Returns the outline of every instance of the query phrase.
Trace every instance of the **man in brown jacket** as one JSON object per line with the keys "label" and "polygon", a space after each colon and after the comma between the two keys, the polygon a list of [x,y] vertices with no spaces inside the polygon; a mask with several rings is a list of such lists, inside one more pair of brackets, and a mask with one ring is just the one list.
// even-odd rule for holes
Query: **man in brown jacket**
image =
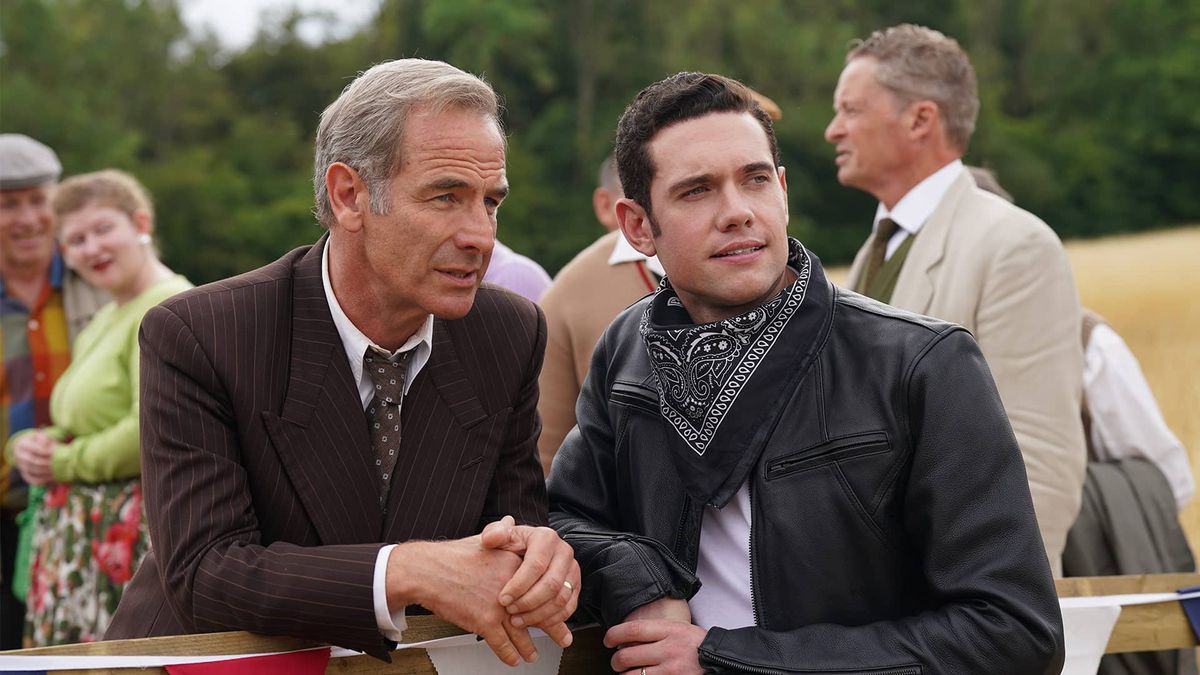
{"label": "man in brown jacket", "polygon": [[141,333],[143,487],[154,550],[136,573],[106,637],[116,638],[241,629],[332,643],[386,659],[389,644],[400,639],[406,605],[418,605],[481,636],[508,665],[537,658],[527,627],[540,626],[563,646],[571,641],[564,622],[574,609],[580,578],[569,547],[546,527],[545,493],[536,457],[538,377],[545,341],[545,322],[534,304],[493,286],[480,286],[493,247],[497,209],[507,193],[504,144],[494,92],[486,83],[445,63],[405,58],[366,70],[324,113],[317,134],[314,184],[324,237],[261,269],[177,296],[146,314]]}

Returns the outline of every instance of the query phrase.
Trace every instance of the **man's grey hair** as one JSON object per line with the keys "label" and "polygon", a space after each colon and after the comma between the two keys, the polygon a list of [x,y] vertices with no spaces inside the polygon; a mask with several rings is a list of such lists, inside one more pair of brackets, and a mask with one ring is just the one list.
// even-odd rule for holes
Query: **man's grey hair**
{"label": "man's grey hair", "polygon": [[401,59],[380,63],[361,73],[322,114],[316,137],[313,182],[316,203],[315,214],[322,226],[328,229],[335,221],[325,182],[326,170],[335,162],[345,163],[359,174],[367,186],[371,211],[379,215],[386,214],[391,207],[387,183],[401,167],[400,144],[408,117],[415,110],[436,114],[451,108],[476,111],[492,119],[502,133],[497,96],[491,86],[481,79],[443,62],[420,59]]}
{"label": "man's grey hair", "polygon": [[979,109],[976,75],[967,55],[954,39],[930,28],[909,24],[902,24],[872,33],[865,41],[856,41],[847,56],[847,63],[857,58],[868,57],[876,59],[875,79],[880,85],[894,93],[903,106],[919,100],[931,100],[937,105],[945,122],[949,140],[964,154],[974,130]]}
{"label": "man's grey hair", "polygon": [[623,191],[621,185],[618,171],[614,155],[611,152],[602,162],[599,169],[597,179],[597,185],[615,194],[623,195]]}

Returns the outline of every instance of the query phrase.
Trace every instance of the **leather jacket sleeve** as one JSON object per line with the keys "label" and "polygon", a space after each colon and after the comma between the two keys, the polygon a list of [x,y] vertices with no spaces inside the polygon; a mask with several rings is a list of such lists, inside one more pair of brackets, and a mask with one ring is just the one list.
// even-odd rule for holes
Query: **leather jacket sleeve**
{"label": "leather jacket sleeve", "polygon": [[555,458],[547,484],[551,510],[550,523],[572,547],[583,574],[579,607],[581,613],[608,626],[619,624],[637,607],[664,596],[688,600],[700,588],[697,578],[658,541],[629,533],[622,525],[619,490],[611,484],[617,459],[614,453],[617,430],[613,430],[607,400],[611,385],[608,367],[607,332],[595,352],[578,401],[577,426],[568,434]]}
{"label": "leather jacket sleeve", "polygon": [[700,662],[707,672],[813,673],[858,671],[875,674],[984,673],[1058,673],[1064,658],[1061,616],[1045,556],[1036,528],[1024,469],[1016,443],[981,353],[966,331],[956,328],[944,332],[916,357],[902,386],[907,394],[907,417],[914,446],[912,468],[905,485],[905,528],[916,545],[932,595],[928,611],[858,626],[816,624],[789,631],[771,631],[756,627],[710,630],[700,649]]}

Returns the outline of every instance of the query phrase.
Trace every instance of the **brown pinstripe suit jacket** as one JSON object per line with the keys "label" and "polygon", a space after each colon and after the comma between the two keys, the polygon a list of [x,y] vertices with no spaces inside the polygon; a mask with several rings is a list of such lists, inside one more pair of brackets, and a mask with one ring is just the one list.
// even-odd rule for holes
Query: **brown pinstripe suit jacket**
{"label": "brown pinstripe suit jacket", "polygon": [[110,639],[238,629],[314,639],[383,656],[386,648],[373,612],[372,587],[375,558],[383,543],[419,539],[458,538],[477,533],[485,523],[511,513],[518,521],[541,524],[546,521],[544,486],[536,451],[538,379],[546,338],[544,318],[536,306],[512,293],[485,284],[466,318],[453,321],[435,320],[430,361],[413,382],[402,409],[403,440],[386,509],[379,507],[380,484],[359,395],[324,295],[320,274],[322,242],[295,250],[264,268],[179,295],[147,313],[141,331],[141,417],[143,485],[153,548],[127,590],[106,637]]}

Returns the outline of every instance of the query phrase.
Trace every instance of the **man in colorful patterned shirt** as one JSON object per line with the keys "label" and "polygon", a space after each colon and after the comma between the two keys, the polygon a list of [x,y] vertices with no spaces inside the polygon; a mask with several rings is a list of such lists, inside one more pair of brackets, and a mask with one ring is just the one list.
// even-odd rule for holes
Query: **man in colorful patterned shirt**
{"label": "man in colorful patterned shirt", "polygon": [[[84,283],[66,269],[55,245],[53,219],[49,204],[50,195],[61,172],[61,164],[52,149],[22,134],[0,134],[0,363],[0,440],[17,431],[49,424],[49,400],[54,383],[69,363],[71,339],[109,298]],[[1,535],[0,566],[0,649],[20,648],[24,609],[11,587],[17,538],[16,514],[24,509],[27,489],[15,468],[6,465],[0,456],[0,529]]]}

